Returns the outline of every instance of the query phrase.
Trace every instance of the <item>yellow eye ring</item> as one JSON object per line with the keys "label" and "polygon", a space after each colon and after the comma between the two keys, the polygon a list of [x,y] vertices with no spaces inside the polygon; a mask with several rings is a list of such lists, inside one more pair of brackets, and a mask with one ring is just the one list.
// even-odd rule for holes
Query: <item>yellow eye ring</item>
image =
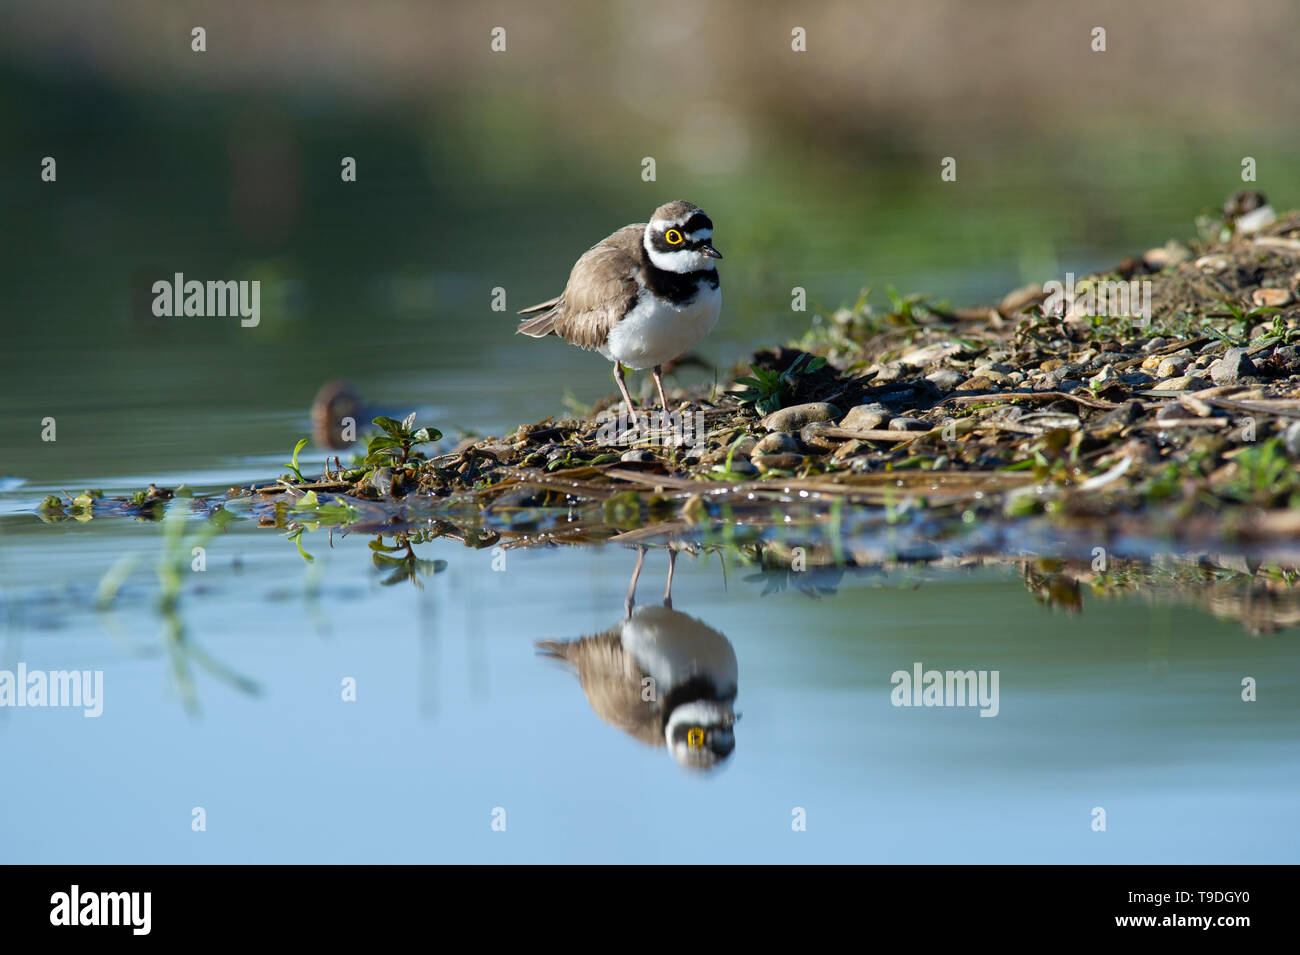
{"label": "yellow eye ring", "polygon": [[701,748],[704,744],[705,734],[703,729],[699,727],[694,727],[688,730],[687,739],[689,748]]}
{"label": "yellow eye ring", "polygon": [[682,233],[675,229],[670,229],[665,233],[664,237],[667,242],[672,245],[681,244],[684,240]]}

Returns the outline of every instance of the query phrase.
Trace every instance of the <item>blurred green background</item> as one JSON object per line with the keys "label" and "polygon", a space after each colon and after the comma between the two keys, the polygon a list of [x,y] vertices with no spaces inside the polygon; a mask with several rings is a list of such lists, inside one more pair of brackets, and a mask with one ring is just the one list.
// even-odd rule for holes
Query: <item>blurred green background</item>
{"label": "blurred green background", "polygon": [[[671,198],[690,198],[711,212],[723,253],[724,316],[702,353],[724,365],[804,329],[810,316],[790,313],[790,288],[806,287],[812,311],[893,286],[965,304],[992,299],[1019,283],[1095,268],[1193,230],[1193,218],[1241,187],[1241,158],[1256,158],[1260,187],[1280,209],[1296,205],[1297,85],[1284,79],[1300,52],[1300,8],[1289,2],[1016,3],[900,2],[782,4],[702,0],[694,2],[446,3],[29,3],[6,6],[0,38],[0,179],[5,217],[2,380],[11,413],[0,417],[0,472],[49,481],[113,474],[148,475],[173,462],[235,470],[292,447],[318,384],[345,375],[379,404],[424,410],[441,428],[501,429],[562,411],[565,390],[587,403],[612,389],[604,361],[554,342],[514,337],[514,310],[559,292],[574,259],[595,240]],[[194,279],[262,279],[262,324],[250,330],[229,319],[154,319],[149,284],[179,271]],[[57,445],[36,441],[44,415],[59,420]],[[358,182],[341,182],[341,157],[356,157]],[[57,158],[58,182],[40,181],[42,157]],[[491,311],[491,289],[506,288],[509,313]],[[939,180],[944,156],[957,159],[957,182]],[[191,50],[192,27],[205,27],[207,52]],[[806,30],[806,53],[791,50],[793,28]],[[641,180],[645,156],[656,158],[656,182]],[[1107,29],[1105,53],[1091,50],[1096,26]],[[493,28],[505,28],[506,51],[491,50]]]}

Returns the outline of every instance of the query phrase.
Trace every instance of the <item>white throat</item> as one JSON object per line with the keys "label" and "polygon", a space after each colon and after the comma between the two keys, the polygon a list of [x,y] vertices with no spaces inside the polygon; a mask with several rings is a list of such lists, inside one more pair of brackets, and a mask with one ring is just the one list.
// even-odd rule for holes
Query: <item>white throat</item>
{"label": "white throat", "polygon": [[662,252],[653,248],[651,241],[652,230],[656,223],[649,223],[643,235],[643,247],[651,261],[657,268],[680,274],[684,274],[707,269],[716,269],[715,260],[704,253],[688,249],[681,249],[669,252]]}

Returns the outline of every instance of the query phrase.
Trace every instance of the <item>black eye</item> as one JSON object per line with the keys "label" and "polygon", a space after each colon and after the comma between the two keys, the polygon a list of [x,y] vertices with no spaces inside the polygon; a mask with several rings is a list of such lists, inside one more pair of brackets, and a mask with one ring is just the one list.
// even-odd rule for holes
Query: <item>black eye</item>
{"label": "black eye", "polygon": [[664,237],[667,242],[672,245],[682,244],[683,240],[683,236],[681,232],[675,229],[670,229],[665,233]]}

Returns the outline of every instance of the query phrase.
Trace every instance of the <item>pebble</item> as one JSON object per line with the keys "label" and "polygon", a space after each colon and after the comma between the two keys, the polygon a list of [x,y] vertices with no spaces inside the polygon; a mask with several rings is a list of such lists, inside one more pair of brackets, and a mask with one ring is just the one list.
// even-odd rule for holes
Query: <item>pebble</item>
{"label": "pebble", "polygon": [[1288,289],[1280,288],[1261,288],[1254,291],[1252,295],[1253,304],[1258,307],[1280,307],[1288,305],[1292,301],[1293,295]]}
{"label": "pebble", "polygon": [[1163,359],[1159,364],[1156,370],[1157,378],[1164,379],[1181,375],[1190,363],[1189,357],[1175,355]]}
{"label": "pebble", "polygon": [[753,451],[754,455],[797,453],[801,450],[800,440],[794,435],[783,431],[774,431],[760,439],[755,445]]}
{"label": "pebble", "polygon": [[761,422],[768,431],[796,431],[811,422],[834,420],[842,415],[841,410],[832,404],[825,402],[811,402],[781,409],[765,417]]}
{"label": "pebble", "polygon": [[988,390],[993,390],[995,386],[992,380],[981,374],[972,377],[957,386],[955,390],[969,391]]}
{"label": "pebble", "polygon": [[1209,387],[1210,383],[1201,377],[1193,375],[1173,378],[1160,382],[1160,391],[1197,391]]}
{"label": "pebble", "polygon": [[924,377],[942,391],[946,392],[954,390],[963,378],[962,374],[954,369],[941,369]]}
{"label": "pebble", "polygon": [[780,453],[778,454],[765,454],[755,455],[753,462],[760,471],[779,470],[795,470],[804,463],[804,456],[796,453]]}
{"label": "pebble", "polygon": [[889,430],[902,431],[926,431],[930,430],[930,425],[925,422],[918,419],[906,416],[900,416],[890,420],[888,427]]}
{"label": "pebble", "polygon": [[653,462],[657,460],[653,452],[648,449],[631,449],[620,455],[620,461],[624,462],[641,463]]}
{"label": "pebble", "polygon": [[1256,369],[1245,348],[1231,348],[1223,357],[1210,366],[1210,377],[1216,385],[1236,384],[1241,378],[1254,374]]}
{"label": "pebble", "polygon": [[1106,365],[1090,380],[1090,384],[1095,387],[1104,387],[1109,385],[1118,383],[1119,376],[1111,365]]}
{"label": "pebble", "polygon": [[[733,461],[748,458],[756,446],[757,439],[751,435],[745,435],[739,441],[734,454]],[[724,464],[731,449],[730,442],[712,450],[703,458],[705,464]]]}
{"label": "pebble", "polygon": [[957,354],[962,351],[962,346],[958,343],[946,342],[937,342],[905,353],[897,360],[903,365],[920,368]]}
{"label": "pebble", "polygon": [[1190,258],[1191,254],[1187,247],[1172,240],[1163,247],[1150,249],[1142,255],[1143,260],[1149,267],[1158,271],[1167,267],[1180,264]]}
{"label": "pebble", "polygon": [[889,412],[884,406],[878,403],[858,405],[851,409],[840,422],[840,427],[851,430],[857,430],[861,431],[878,429],[889,417]]}
{"label": "pebble", "polygon": [[866,447],[863,442],[856,439],[852,439],[843,442],[832,454],[831,459],[836,463],[842,462],[852,457],[860,452]]}
{"label": "pebble", "polygon": [[840,440],[826,437],[823,433],[829,428],[835,427],[832,422],[812,422],[800,430],[799,439],[806,447],[823,451],[831,451],[840,446]]}

